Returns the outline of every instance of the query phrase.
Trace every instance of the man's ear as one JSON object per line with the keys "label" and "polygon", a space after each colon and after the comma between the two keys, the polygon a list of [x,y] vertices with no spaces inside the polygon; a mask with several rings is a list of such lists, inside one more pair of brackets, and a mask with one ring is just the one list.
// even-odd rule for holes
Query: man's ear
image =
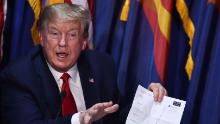
{"label": "man's ear", "polygon": [[40,41],[41,46],[45,46],[44,45],[43,39],[44,40],[42,32],[40,32],[38,33],[40,40]]}
{"label": "man's ear", "polygon": [[86,40],[84,40],[82,46],[82,50],[88,49],[88,41]]}

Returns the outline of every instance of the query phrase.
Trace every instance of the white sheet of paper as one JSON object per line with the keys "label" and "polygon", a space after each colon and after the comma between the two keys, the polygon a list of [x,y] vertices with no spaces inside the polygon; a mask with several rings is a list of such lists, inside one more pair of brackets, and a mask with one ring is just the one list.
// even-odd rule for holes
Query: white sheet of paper
{"label": "white sheet of paper", "polygon": [[154,101],[152,92],[139,85],[136,92],[131,109],[130,109],[126,122],[126,124],[180,124],[180,123],[185,106],[186,102],[182,100],[177,99],[165,96],[163,99],[163,101],[161,103],[155,102]]}

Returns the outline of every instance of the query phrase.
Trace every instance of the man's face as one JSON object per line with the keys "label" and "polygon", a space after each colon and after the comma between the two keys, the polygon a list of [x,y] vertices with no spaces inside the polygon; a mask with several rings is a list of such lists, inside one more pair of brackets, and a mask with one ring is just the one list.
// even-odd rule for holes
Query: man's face
{"label": "man's face", "polygon": [[69,21],[63,22],[57,19],[55,21],[48,23],[40,34],[41,44],[43,48],[44,55],[49,64],[58,71],[60,72],[64,72],[71,68],[77,61],[78,57],[79,57],[80,53],[84,48],[86,41],[83,37],[82,33],[83,34],[81,26],[79,22],[77,21]]}

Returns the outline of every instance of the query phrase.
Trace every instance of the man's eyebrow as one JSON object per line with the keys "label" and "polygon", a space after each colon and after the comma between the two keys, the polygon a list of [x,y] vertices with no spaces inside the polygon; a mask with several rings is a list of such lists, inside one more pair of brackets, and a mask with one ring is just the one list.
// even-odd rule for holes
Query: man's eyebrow
{"label": "man's eyebrow", "polygon": [[53,29],[57,30],[58,29],[54,26],[48,26],[48,29]]}
{"label": "man's eyebrow", "polygon": [[71,31],[77,32],[75,31],[79,32],[79,31],[78,27],[77,29],[71,29],[66,32],[73,32]]}
{"label": "man's eyebrow", "polygon": [[69,30],[79,30],[79,28],[72,28]]}

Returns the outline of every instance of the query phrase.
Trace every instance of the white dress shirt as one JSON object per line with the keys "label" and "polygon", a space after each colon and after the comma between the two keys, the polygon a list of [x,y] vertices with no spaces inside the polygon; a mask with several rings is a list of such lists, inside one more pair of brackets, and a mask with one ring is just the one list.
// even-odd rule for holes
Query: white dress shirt
{"label": "white dress shirt", "polygon": [[[68,73],[70,76],[69,81],[69,85],[70,89],[75,101],[78,112],[79,113],[74,114],[71,119],[71,123],[74,124],[80,124],[79,119],[79,115],[80,111],[85,111],[86,109],[84,97],[82,88],[79,74],[77,66],[77,64],[76,64],[65,73]],[[50,70],[56,81],[60,91],[61,93],[62,83],[63,85],[63,80],[61,79],[61,75],[62,77],[63,73],[57,71],[53,68],[52,67],[49,63],[47,63]]]}

